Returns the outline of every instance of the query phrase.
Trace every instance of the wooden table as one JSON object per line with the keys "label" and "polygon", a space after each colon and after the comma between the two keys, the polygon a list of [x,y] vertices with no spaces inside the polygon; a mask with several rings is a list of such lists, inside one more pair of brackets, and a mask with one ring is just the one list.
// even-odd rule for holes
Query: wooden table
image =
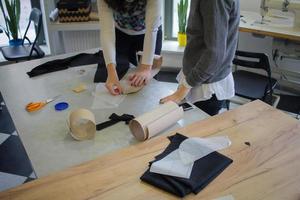
{"label": "wooden table", "polygon": [[[202,121],[194,123],[176,131],[188,136],[203,137],[217,135],[228,135],[232,142],[232,147],[220,152],[230,157],[235,161],[224,172],[196,196],[191,194],[186,199],[213,199],[228,195],[232,195],[237,200],[243,199],[300,200],[300,159],[300,122],[260,101],[255,101],[236,109]],[[139,178],[146,169],[149,162],[168,145],[168,141],[164,135],[102,157],[89,162],[37,180],[0,194],[0,199],[80,199],[176,199],[176,197],[153,187],[140,181]],[[247,146],[244,142],[249,142],[252,146]]]}

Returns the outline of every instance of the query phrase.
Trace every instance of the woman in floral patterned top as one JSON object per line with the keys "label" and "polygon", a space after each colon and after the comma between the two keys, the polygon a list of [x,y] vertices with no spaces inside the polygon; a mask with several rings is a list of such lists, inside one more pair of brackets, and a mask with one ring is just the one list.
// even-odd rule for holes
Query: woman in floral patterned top
{"label": "woman in floral patterned top", "polygon": [[122,93],[122,91],[116,71],[116,55],[119,54],[128,56],[129,61],[135,65],[137,65],[136,54],[139,51],[143,51],[142,59],[135,73],[130,77],[131,85],[136,86],[140,86],[148,82],[151,74],[151,69],[153,62],[154,54],[160,54],[161,52],[162,41],[161,20],[161,14],[162,0],[98,0],[98,7],[100,18],[100,28],[101,30],[100,39],[108,72],[108,77],[106,83],[106,87],[112,95],[118,95]]}

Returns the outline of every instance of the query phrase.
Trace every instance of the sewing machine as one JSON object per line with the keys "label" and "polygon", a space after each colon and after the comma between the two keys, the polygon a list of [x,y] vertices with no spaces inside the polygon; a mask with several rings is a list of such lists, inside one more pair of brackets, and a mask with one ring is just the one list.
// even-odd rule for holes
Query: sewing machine
{"label": "sewing machine", "polygon": [[269,9],[276,9],[286,12],[290,11],[294,13],[294,27],[300,27],[300,0],[261,0],[260,11],[261,17],[262,15],[262,20],[261,22],[263,23],[265,17],[269,11]]}

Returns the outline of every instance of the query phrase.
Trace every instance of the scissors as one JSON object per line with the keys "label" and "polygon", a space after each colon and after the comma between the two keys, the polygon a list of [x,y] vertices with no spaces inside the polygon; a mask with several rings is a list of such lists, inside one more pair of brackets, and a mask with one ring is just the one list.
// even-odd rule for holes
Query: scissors
{"label": "scissors", "polygon": [[36,102],[30,102],[30,103],[26,105],[26,108],[27,112],[33,112],[37,111],[41,109],[46,105],[51,102],[57,99],[60,95],[56,96],[50,99],[44,100],[46,101]]}

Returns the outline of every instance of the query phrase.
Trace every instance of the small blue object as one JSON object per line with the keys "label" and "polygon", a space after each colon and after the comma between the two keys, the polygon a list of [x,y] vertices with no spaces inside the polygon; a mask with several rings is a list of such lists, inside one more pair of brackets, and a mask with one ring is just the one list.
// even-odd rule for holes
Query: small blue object
{"label": "small blue object", "polygon": [[69,104],[65,102],[59,102],[61,103],[57,103],[55,106],[55,110],[57,111],[61,111],[66,110],[69,106]]}

